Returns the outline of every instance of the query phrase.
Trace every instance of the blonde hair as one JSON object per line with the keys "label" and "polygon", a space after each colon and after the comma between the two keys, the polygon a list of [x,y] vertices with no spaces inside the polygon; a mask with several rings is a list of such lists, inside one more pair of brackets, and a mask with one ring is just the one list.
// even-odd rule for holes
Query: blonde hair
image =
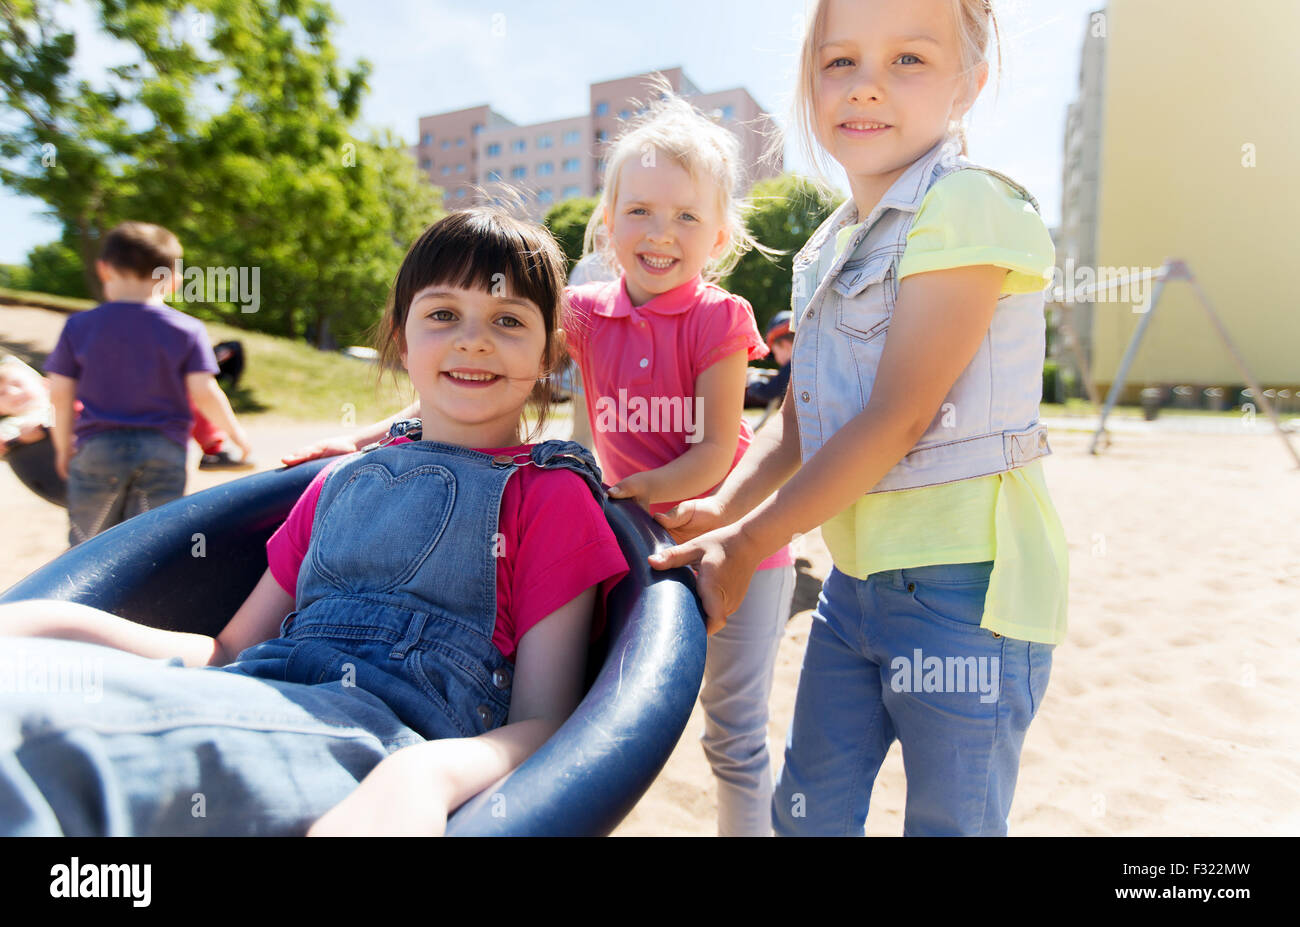
{"label": "blonde hair", "polygon": [[604,220],[605,211],[613,212],[623,168],[631,158],[643,158],[656,152],[682,167],[694,180],[707,179],[716,191],[718,209],[729,236],[726,250],[704,267],[704,278],[713,281],[728,275],[744,253],[754,249],[771,256],[774,252],[759,243],[748,231],[745,218],[751,207],[747,200],[737,195],[743,177],[740,142],[736,135],[677,95],[662,74],[656,74],[649,83],[653,99],[642,107],[640,114],[627,121],[609,150],[605,170],[604,186],[584,234],[584,256],[599,252],[611,267],[619,266]]}
{"label": "blonde hair", "polygon": [[[810,10],[799,55],[797,81],[792,103],[791,122],[801,148],[823,185],[829,187],[827,153],[817,139],[815,107],[816,50],[824,34],[827,0],[815,0]],[[1000,33],[991,0],[950,0],[958,35],[963,76],[971,77],[981,65],[988,63],[988,51],[991,37],[997,50],[997,78],[1001,76],[1002,60]],[[962,154],[967,154],[965,128],[960,123],[949,127],[949,135],[959,140]],[[768,155],[784,144],[784,137],[779,132],[770,142]]]}

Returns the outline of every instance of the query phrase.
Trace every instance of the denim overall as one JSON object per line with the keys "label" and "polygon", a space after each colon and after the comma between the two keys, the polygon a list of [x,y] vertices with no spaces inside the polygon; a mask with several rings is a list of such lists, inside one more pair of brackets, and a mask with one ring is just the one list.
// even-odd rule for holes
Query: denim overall
{"label": "denim overall", "polygon": [[[777,835],[862,835],[875,777],[894,739],[902,742],[907,783],[904,835],[1006,835],[1023,739],[1047,687],[1052,646],[1007,638],[980,626],[993,562],[928,565],[876,572],[862,580],[832,568],[823,585],[806,648],[782,770],[774,791],[771,822]],[[898,177],[820,279],[823,250],[835,248],[836,233],[859,220],[852,198],[823,223],[794,260],[792,390],[804,463],[868,405],[899,295],[899,264],[920,205],[935,182],[957,170],[980,170],[942,141]],[[916,446],[869,491],[884,492],[932,486],[1012,470],[1050,452],[1045,427],[1037,420],[1046,334],[1042,292],[1000,296],[989,330]],[[932,662],[969,670],[965,677],[915,684]],[[1004,181],[1036,210],[1037,204],[1022,186],[994,171],[985,171]]]}
{"label": "denim overall", "polygon": [[280,638],[245,649],[229,667],[185,668],[178,659],[156,660],[81,642],[38,638],[0,638],[0,664],[21,669],[57,667],[76,687],[30,686],[0,693],[0,835],[302,835],[391,752],[435,738],[478,735],[507,721],[512,669],[491,641],[496,618],[496,537],[501,496],[510,474],[520,465],[570,469],[582,476],[603,506],[600,472],[588,451],[573,442],[547,441],[514,458],[419,439],[418,422],[395,425],[393,433],[416,437],[415,443],[377,447],[333,468],[325,479],[297,589],[296,610],[283,621]]}
{"label": "denim overall", "polygon": [[[1004,175],[976,166],[955,153],[950,143],[941,142],[907,169],[887,191],[822,278],[818,279],[824,249],[834,249],[837,231],[858,222],[857,208],[851,198],[822,224],[793,260],[792,329],[798,329],[793,351],[791,373],[803,462],[807,462],[832,435],[868,406],[900,289],[898,269],[915,216],[933,184],[957,169],[982,170],[1004,181],[1037,210],[1037,203],[1023,187]],[[1037,419],[1046,336],[1043,292],[1000,296],[990,327],[971,361],[959,376],[917,444],[869,492],[881,492],[922,487],[1003,472],[1050,453],[1046,429]]]}
{"label": "denim overall", "polygon": [[504,555],[496,542],[500,504],[507,481],[518,465],[571,470],[584,478],[598,501],[604,501],[599,469],[589,451],[574,442],[549,441],[536,445],[525,460],[419,439],[418,422],[393,425],[393,433],[416,437],[412,443],[376,447],[335,468],[326,476],[315,513],[310,543],[297,579],[296,610],[284,619],[279,638],[245,650],[227,670],[306,684],[342,680],[379,696],[402,721],[427,739],[474,736],[504,724],[509,714],[512,666],[492,642],[497,606],[497,556]]}

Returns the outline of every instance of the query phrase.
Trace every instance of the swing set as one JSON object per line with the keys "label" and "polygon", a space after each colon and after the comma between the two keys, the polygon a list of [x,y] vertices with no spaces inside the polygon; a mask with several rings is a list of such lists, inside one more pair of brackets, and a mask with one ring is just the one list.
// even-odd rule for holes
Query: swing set
{"label": "swing set", "polygon": [[[1089,445],[1089,453],[1099,455],[1103,445],[1109,443],[1106,421],[1122,394],[1127,377],[1142,341],[1158,308],[1167,282],[1182,280],[1190,284],[1221,341],[1251,389],[1252,397],[1269,417],[1296,465],[1300,470],[1300,457],[1276,411],[1242,356],[1204,290],[1186,262],[1180,259],[1169,258],[1158,269],[1139,274],[1114,276],[1103,283],[1086,285],[1075,290],[1075,299],[1139,282],[1156,281],[1150,305],[1130,338],[1116,375],[1104,402],[1101,402],[1067,310],[1060,314],[1060,328],[1090,400],[1100,411],[1098,426]],[[1064,308],[1070,304],[1065,302],[1057,302]]]}

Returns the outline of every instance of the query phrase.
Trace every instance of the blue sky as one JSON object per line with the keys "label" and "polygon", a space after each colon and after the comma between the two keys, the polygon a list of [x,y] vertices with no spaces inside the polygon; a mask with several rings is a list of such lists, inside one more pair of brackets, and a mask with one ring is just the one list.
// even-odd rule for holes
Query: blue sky
{"label": "blue sky", "polygon": [[[374,67],[363,112],[364,125],[392,128],[408,141],[415,139],[417,116],[486,103],[516,122],[530,123],[580,114],[588,106],[588,83],[678,65],[705,93],[742,85],[784,125],[805,0],[658,0],[653,5],[631,0],[499,0],[467,6],[454,0],[333,0],[339,19],[334,40],[345,62],[367,57]],[[1003,38],[1003,75],[996,92],[992,80],[971,115],[969,137],[972,158],[1015,177],[1036,194],[1049,226],[1059,221],[1064,109],[1076,94],[1080,51],[1089,12],[1104,5],[1104,0],[995,0]],[[57,225],[42,216],[44,204],[0,190],[0,263],[19,263],[32,246],[57,237]],[[124,58],[122,50],[93,32],[85,0],[76,0],[65,15],[79,33],[78,71],[93,80]],[[792,143],[787,150],[786,169],[808,171]]]}

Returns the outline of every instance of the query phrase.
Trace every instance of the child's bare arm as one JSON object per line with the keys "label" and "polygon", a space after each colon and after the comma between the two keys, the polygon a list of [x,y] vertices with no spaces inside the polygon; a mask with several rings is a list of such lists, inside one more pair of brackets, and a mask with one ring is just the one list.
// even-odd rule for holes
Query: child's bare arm
{"label": "child's bare arm", "polygon": [[643,504],[678,500],[699,495],[718,485],[729,472],[739,440],[739,428],[743,407],[747,352],[741,349],[714,363],[698,376],[695,388],[702,414],[696,419],[694,406],[690,409],[693,431],[688,433],[688,448],[685,453],[663,466],[630,476],[611,488],[610,495],[616,498],[635,498]]}
{"label": "child's bare arm", "polygon": [[838,431],[786,483],[739,521],[657,554],[651,562],[659,569],[700,561],[700,594],[709,617],[710,634],[739,606],[757,564],[794,536],[824,523],[869,490],[910,450],[924,433],[946,395],[975,354],[990,325],[1007,270],[988,264],[912,275],[904,280],[868,406]]}
{"label": "child's bare arm", "polygon": [[52,373],[48,377],[51,403],[54,409],[54,421],[51,434],[56,457],[56,469],[61,477],[66,479],[68,475],[68,467],[72,454],[73,427],[75,418],[75,398],[77,381],[72,378]]}
{"label": "child's bare arm", "polygon": [[215,638],[205,635],[164,630],[143,625],[79,603],[55,600],[34,600],[0,605],[0,636],[59,638],[97,644],[155,659],[181,657],[186,666],[225,665],[245,648],[275,636],[280,623],[292,608],[293,598],[283,591],[268,570],[223,631]]}
{"label": "child's bare arm", "polygon": [[224,665],[232,661],[243,650],[277,636],[282,622],[293,609],[295,601],[294,596],[284,591],[268,568],[242,605],[216,638],[217,647],[209,665]]}
{"label": "child's bare arm", "polygon": [[287,467],[318,458],[354,452],[385,437],[394,422],[420,417],[420,404],[417,398],[412,404],[394,415],[366,426],[353,433],[330,437],[296,450],[282,457],[282,461]]}
{"label": "child's bare arm", "polygon": [[212,661],[217,651],[217,642],[209,636],[162,630],[142,625],[83,604],[56,600],[31,600],[0,605],[0,635],[16,637],[42,637],[72,640],[101,645],[155,659],[181,657],[187,666],[203,666]]}
{"label": "child's bare arm", "polygon": [[868,406],[832,437],[785,486],[751,513],[765,545],[781,546],[776,537],[807,531],[831,518],[873,487],[913,447],[932,422],[944,398],[977,351],[990,326],[1007,270],[989,264],[911,275],[901,283],[897,306]]}
{"label": "child's bare arm", "polygon": [[196,408],[218,428],[225,432],[247,457],[251,452],[251,446],[244,430],[237,420],[226,396],[217,383],[213,375],[206,372],[197,372],[186,375],[186,384],[188,393]]}
{"label": "child's bare arm", "polygon": [[756,434],[753,444],[713,495],[681,502],[670,511],[656,514],[655,519],[668,530],[675,542],[680,543],[735,521],[746,514],[775,491],[799,469],[801,458],[801,448],[791,383],[787,388],[780,415],[772,416]]}
{"label": "child's bare arm", "polygon": [[431,741],[399,750],[380,762],[350,796],[316,822],[309,835],[328,836],[372,834],[441,835],[447,816],[465,801],[507,776],[555,732],[581,701],[587,639],[597,586],[590,588],[527,631],[517,651],[509,723],[476,737]]}

